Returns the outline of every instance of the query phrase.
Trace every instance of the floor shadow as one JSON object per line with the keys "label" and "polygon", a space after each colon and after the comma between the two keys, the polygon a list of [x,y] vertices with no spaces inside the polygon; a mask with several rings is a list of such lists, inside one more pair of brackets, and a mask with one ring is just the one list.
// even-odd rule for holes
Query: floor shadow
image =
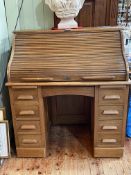
{"label": "floor shadow", "polygon": [[49,154],[53,156],[61,156],[65,155],[74,158],[72,159],[78,158],[85,159],[88,157],[92,157],[92,144],[90,130],[88,126],[86,125],[62,125],[60,126],[53,126],[51,127],[51,131],[49,135]]}

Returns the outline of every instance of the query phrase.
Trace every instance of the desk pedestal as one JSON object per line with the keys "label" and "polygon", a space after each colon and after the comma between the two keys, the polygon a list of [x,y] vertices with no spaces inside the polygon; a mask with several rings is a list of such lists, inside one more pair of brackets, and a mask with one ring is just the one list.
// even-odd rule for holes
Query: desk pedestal
{"label": "desk pedestal", "polygon": [[48,112],[47,97],[59,95],[80,95],[84,96],[91,97],[92,105],[92,109],[91,122],[93,142],[94,157],[121,157],[123,153],[124,142],[125,136],[125,130],[127,109],[128,95],[128,85],[107,85],[85,86],[47,86],[33,85],[22,86],[14,85],[9,87],[13,120],[15,135],[16,148],[18,157],[44,157],[48,156],[48,131],[50,126],[50,122]]}

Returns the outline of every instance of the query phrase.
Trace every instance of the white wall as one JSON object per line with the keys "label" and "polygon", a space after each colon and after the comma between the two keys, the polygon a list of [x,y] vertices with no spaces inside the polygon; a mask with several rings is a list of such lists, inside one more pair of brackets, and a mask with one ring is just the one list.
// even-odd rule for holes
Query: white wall
{"label": "white wall", "polygon": [[5,11],[3,0],[0,0],[0,85],[2,84],[4,77],[6,67],[9,54],[9,47],[10,49],[9,42],[8,33],[6,20]]}
{"label": "white wall", "polygon": [[[46,4],[44,0],[25,0],[23,5],[22,12],[20,16],[20,28],[23,29],[48,29],[52,27],[53,25],[53,14]],[[18,1],[21,2],[21,0]],[[20,2],[19,5],[20,7]]]}
{"label": "white wall", "polygon": [[[49,29],[53,27],[54,23],[54,18],[53,13],[48,7],[45,3],[45,0],[24,0],[24,1],[17,28],[17,30],[32,29]],[[12,32],[13,32],[16,22],[16,20],[18,15],[18,11],[20,7],[22,0],[5,0],[6,6],[7,17],[8,23],[8,28],[10,37],[12,36]]]}

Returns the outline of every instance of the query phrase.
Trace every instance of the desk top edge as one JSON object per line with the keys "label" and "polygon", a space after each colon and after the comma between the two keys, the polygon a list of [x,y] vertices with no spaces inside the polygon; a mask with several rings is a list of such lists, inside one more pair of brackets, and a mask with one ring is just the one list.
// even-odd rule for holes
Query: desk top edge
{"label": "desk top edge", "polygon": [[66,29],[62,30],[64,29],[58,30],[50,30],[52,29],[48,30],[28,30],[14,31],[14,34],[26,34],[27,32],[27,34],[31,33],[29,34],[35,33],[39,33],[37,34],[42,33],[53,33],[51,34],[56,33],[69,32],[67,31],[72,32],[83,32],[81,31],[86,32],[91,32],[91,33],[95,32],[108,31],[108,32],[111,31],[120,31],[124,29],[121,27],[116,26],[112,27],[108,27],[110,26],[106,27],[105,26],[103,27],[87,27],[75,29]]}
{"label": "desk top edge", "polygon": [[46,86],[44,87],[49,86],[92,86],[107,85],[131,85],[131,80],[127,81],[119,81],[111,82],[113,81],[107,82],[29,82],[23,83],[25,82],[21,83],[17,82],[18,83],[14,82],[16,83],[12,82],[8,82],[7,81],[6,86],[34,86],[32,85],[39,86]]}

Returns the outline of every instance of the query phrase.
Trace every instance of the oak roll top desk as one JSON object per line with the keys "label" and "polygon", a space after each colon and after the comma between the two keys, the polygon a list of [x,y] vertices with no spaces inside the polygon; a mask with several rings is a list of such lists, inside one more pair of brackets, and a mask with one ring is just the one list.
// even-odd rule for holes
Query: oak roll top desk
{"label": "oak roll top desk", "polygon": [[126,119],[128,102],[129,78],[129,70],[128,65],[123,53],[122,34],[121,30],[117,28],[86,28],[79,30],[61,31],[26,31],[16,32],[14,36],[14,40],[11,57],[8,67],[8,80],[7,85],[9,88],[15,137],[16,147],[18,157],[46,157],[48,148],[48,129],[49,123],[47,97],[59,95],[79,95],[91,97],[92,111],[91,121],[92,121],[93,148],[94,152],[94,157],[121,157],[123,153],[125,134]]}

